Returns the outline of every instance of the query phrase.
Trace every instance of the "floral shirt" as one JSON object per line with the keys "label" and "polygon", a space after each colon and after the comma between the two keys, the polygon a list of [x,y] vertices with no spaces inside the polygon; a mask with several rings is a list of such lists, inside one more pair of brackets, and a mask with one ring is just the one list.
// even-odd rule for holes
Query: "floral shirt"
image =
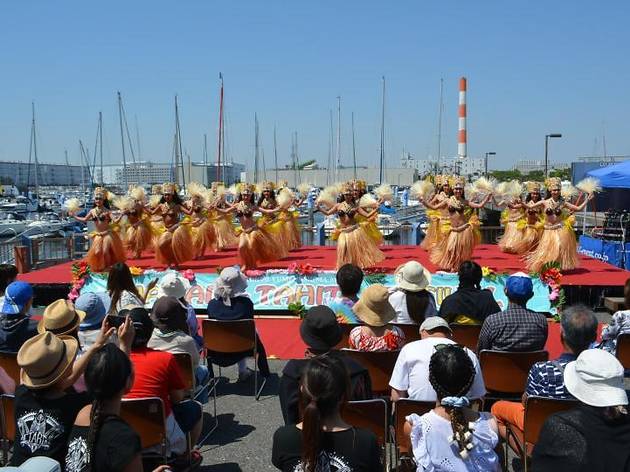
{"label": "floral shirt", "polygon": [[603,328],[601,335],[602,341],[600,347],[614,355],[616,352],[616,345],[617,337],[621,334],[625,334],[630,333],[630,310],[623,310],[621,311],[617,311],[612,317],[611,323]]}
{"label": "floral shirt", "polygon": [[328,305],[332,309],[336,316],[338,323],[343,324],[360,324],[360,320],[357,318],[352,309],[357,300],[342,296],[337,298]]}
{"label": "floral shirt", "polygon": [[405,336],[401,329],[395,326],[388,328],[383,336],[373,336],[363,332],[362,326],[358,326],[351,330],[349,337],[349,344],[350,348],[362,351],[387,351],[400,349],[405,343]]}

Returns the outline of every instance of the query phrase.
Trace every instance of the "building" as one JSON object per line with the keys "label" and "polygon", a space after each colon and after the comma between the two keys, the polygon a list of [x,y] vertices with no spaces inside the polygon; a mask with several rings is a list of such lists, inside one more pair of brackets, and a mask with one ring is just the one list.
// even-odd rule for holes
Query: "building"
{"label": "building", "polygon": [[[325,169],[303,169],[298,171],[291,169],[267,169],[262,175],[261,180],[276,180],[276,171],[278,181],[287,180],[289,187],[295,187],[301,183],[307,182],[317,187],[324,187],[333,183],[347,181],[355,178],[355,173],[353,168],[339,168],[335,176],[334,170],[329,172]],[[410,172],[410,168],[386,168],[384,171],[384,182],[391,185],[404,186],[411,186],[418,178],[418,173],[415,169]],[[360,180],[364,180],[370,185],[379,184],[379,168],[372,168],[358,167],[356,170],[356,178]],[[253,170],[248,170],[244,176],[244,180],[253,183]]]}
{"label": "building", "polygon": [[75,165],[39,163],[36,167],[34,163],[12,161],[0,161],[0,177],[3,183],[20,187],[33,186],[36,184],[43,186],[56,186],[81,185],[82,179],[85,184],[89,184],[90,179],[89,174],[89,169],[86,167]]}
{"label": "building", "polygon": [[213,163],[205,164],[201,162],[184,164],[185,173],[187,182],[192,181],[198,182],[208,186],[213,182],[219,180],[228,186],[241,181],[242,174],[245,172],[245,165],[237,163],[221,163],[219,177],[217,180],[217,164]]}
{"label": "building", "polygon": [[534,171],[544,171],[544,161],[540,160],[518,160],[514,165],[512,169],[518,171],[523,174],[527,174]]}
{"label": "building", "polygon": [[428,174],[434,172],[437,168],[437,162],[429,160],[423,160],[414,158],[410,153],[404,152],[401,157],[400,164],[400,168],[415,169],[419,175],[423,175]]}
{"label": "building", "polygon": [[438,168],[438,161],[427,159],[416,159],[409,153],[403,153],[400,163],[402,168],[415,169],[420,176],[437,172],[447,174],[456,174],[466,176],[478,176],[483,175],[485,162],[483,158],[474,158],[444,157],[440,159]]}

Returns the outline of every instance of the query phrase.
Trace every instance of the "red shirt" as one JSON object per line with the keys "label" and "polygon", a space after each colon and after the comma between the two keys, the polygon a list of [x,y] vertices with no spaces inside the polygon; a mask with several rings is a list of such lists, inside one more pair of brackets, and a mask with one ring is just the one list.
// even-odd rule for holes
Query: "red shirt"
{"label": "red shirt", "polygon": [[161,398],[164,404],[166,417],[171,414],[171,402],[169,392],[173,390],[180,390],[186,388],[178,366],[173,355],[168,352],[160,351],[147,348],[133,350],[129,356],[134,368],[135,378],[133,386],[131,390],[124,398],[132,398],[157,397]]}

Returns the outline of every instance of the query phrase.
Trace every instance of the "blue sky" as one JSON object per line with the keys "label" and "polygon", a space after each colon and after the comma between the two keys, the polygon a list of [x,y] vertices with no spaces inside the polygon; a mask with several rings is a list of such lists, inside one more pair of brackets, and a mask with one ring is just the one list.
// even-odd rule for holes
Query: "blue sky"
{"label": "blue sky", "polygon": [[387,78],[386,151],[388,163],[396,165],[403,148],[421,159],[436,153],[440,77],[444,79],[443,155],[456,154],[458,77],[468,77],[469,156],[482,156],[485,151],[498,152],[490,167],[507,168],[517,159],[541,159],[546,132],[564,133],[550,148],[551,159],[568,162],[580,155],[601,154],[604,133],[608,154],[630,154],[630,132],[628,122],[630,69],[627,22],[630,17],[630,2],[556,1],[552,2],[458,1],[275,1],[269,0],[88,2],[42,1],[4,2],[0,24],[0,159],[26,160],[28,152],[31,101],[35,101],[38,116],[39,156],[44,162],[61,162],[66,148],[72,162],[79,162],[78,139],[93,147],[99,109],[104,113],[105,161],[121,161],[116,96],[117,89],[122,92],[132,134],[137,116],[143,159],[170,160],[174,127],[173,96],[179,94],[184,147],[194,160],[201,160],[203,133],[208,133],[210,158],[214,160],[218,109],[218,73],[225,74],[228,150],[235,161],[252,163],[254,113],[258,113],[263,147],[268,164],[273,156],[272,130],[277,126],[279,160],[282,165],[289,160],[291,132],[298,132],[301,159],[315,158],[325,165],[329,137],[329,110],[336,108],[336,96],[342,96],[342,164],[351,165],[350,113],[354,112],[359,164],[377,163],[380,131],[381,75]]}

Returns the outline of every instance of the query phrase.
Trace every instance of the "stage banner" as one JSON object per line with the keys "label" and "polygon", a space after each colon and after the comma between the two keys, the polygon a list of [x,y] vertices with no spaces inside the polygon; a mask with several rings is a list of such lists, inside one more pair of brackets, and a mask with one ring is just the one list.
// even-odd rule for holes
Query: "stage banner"
{"label": "stage banner", "polygon": [[[339,295],[335,277],[335,271],[320,271],[313,275],[306,276],[290,273],[285,270],[269,270],[261,277],[249,278],[247,291],[257,310],[286,310],[289,304],[298,301],[307,307],[328,304]],[[209,273],[195,274],[186,296],[187,301],[198,309],[204,309],[213,296],[213,285],[218,275]],[[458,278],[457,274],[439,272],[432,275],[432,283],[427,289],[434,294],[438,308],[444,298],[454,292],[458,286]],[[534,295],[527,305],[532,310],[543,312],[553,312],[550,304],[548,287],[536,276],[533,280]],[[508,306],[504,291],[506,275],[493,275],[482,280],[482,287],[491,291],[502,309]],[[151,280],[163,277],[166,272],[146,271],[141,275],[133,277],[140,292],[144,295],[145,289]],[[106,291],[106,277],[90,275],[81,291],[94,292]],[[363,283],[363,289],[372,283],[381,283],[387,286],[395,286],[395,280],[392,274],[367,275]],[[147,307],[152,306],[158,293],[154,287],[147,296]]]}
{"label": "stage banner", "polygon": [[608,263],[617,267],[621,267],[622,263],[623,244],[619,242],[609,241],[589,237],[582,234],[579,238],[579,244],[578,251],[579,253],[602,261]]}

